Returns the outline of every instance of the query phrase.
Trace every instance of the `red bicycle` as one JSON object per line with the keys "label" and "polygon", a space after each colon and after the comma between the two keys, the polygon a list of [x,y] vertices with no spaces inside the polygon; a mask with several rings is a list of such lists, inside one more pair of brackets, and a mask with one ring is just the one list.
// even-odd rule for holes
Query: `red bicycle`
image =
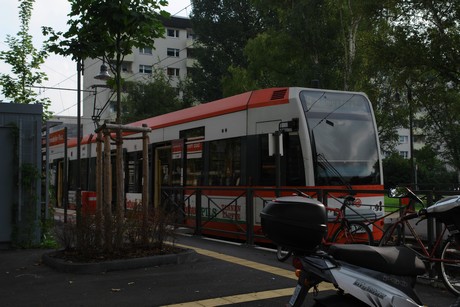
{"label": "red bicycle", "polygon": [[[355,200],[354,196],[348,195],[344,199],[340,208],[334,208],[326,207],[326,210],[330,212],[334,215],[334,220],[328,222],[331,227],[331,231],[332,235],[327,238],[322,238],[322,246],[326,247],[332,244],[365,244],[372,245],[374,244],[374,240],[372,232],[368,225],[362,221],[350,220],[346,217],[345,212],[346,208],[352,206]],[[292,252],[288,249],[282,246],[278,246],[276,256],[278,260],[282,262],[286,260],[291,256]],[[309,197],[307,194],[302,193],[302,196]]]}
{"label": "red bicycle", "polygon": [[[416,252],[420,259],[429,264],[435,264],[438,273],[438,277],[442,280],[447,289],[455,295],[460,296],[460,196],[458,195],[442,199],[431,206],[426,208],[422,200],[414,193],[410,189],[403,187],[399,187],[390,190],[390,197],[397,198],[408,198],[412,201],[404,207],[400,216],[395,223],[391,224],[384,233],[379,244],[381,246],[393,246],[404,245],[412,249]],[[443,224],[442,230],[437,237],[432,248],[428,248],[422,241],[419,235],[409,221],[415,219],[420,219],[417,223],[422,220],[430,217],[434,217]],[[405,227],[409,230],[415,240],[415,249],[405,243]],[[423,208],[417,212],[413,209],[412,202],[423,204]]]}

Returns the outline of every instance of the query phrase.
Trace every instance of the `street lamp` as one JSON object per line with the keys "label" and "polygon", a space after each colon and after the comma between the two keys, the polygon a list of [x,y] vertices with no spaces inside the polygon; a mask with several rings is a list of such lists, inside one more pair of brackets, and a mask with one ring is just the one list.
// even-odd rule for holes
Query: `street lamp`
{"label": "street lamp", "polygon": [[77,61],[77,158],[76,181],[76,201],[77,225],[81,225],[81,211],[82,207],[81,196],[81,133],[81,77],[83,73],[83,63],[81,58],[78,58]]}
{"label": "street lamp", "polygon": [[418,190],[417,183],[417,177],[415,160],[414,153],[414,131],[413,133],[414,125],[414,115],[413,104],[412,89],[410,85],[406,83],[407,93],[407,98],[409,106],[409,127],[410,149],[410,153],[411,175],[412,183],[414,183],[414,188]]}
{"label": "street lamp", "polygon": [[109,74],[107,66],[106,67],[105,63],[104,61],[100,68],[100,73],[94,77],[95,79],[107,81],[108,80],[111,78],[110,74]]}

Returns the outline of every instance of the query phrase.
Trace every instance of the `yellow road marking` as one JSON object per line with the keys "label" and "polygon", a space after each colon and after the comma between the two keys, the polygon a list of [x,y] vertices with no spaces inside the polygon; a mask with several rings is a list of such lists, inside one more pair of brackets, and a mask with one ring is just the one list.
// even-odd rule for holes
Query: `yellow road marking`
{"label": "yellow road marking", "polygon": [[177,307],[181,306],[184,307],[211,306],[219,306],[240,303],[248,302],[279,297],[284,296],[288,296],[292,294],[294,289],[292,288],[287,288],[283,289],[278,289],[252,293],[237,295],[211,299],[207,299],[198,301],[167,305],[169,307]]}
{"label": "yellow road marking", "polygon": [[[176,307],[183,306],[181,307],[214,306],[219,306],[238,303],[254,301],[279,297],[284,296],[288,296],[292,294],[294,290],[293,286],[292,288],[279,289],[235,295],[231,296],[207,299],[191,302],[179,303],[181,304],[166,305],[169,307]],[[208,250],[180,244],[175,244],[178,246],[195,250],[197,253],[214,258],[265,272],[279,276],[296,280],[298,280],[293,271],[283,269],[232,256]],[[334,290],[333,286],[329,284],[321,284],[317,287],[319,291],[328,290]]]}

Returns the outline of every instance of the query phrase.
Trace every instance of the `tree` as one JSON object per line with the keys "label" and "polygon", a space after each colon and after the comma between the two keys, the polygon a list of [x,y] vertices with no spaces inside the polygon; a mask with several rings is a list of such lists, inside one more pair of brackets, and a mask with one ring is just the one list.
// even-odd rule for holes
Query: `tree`
{"label": "tree", "polygon": [[229,66],[241,67],[245,67],[246,63],[246,59],[243,55],[243,49],[249,39],[254,37],[261,31],[262,27],[258,12],[253,6],[250,1],[228,0],[192,0],[192,4],[193,10],[191,16],[194,31],[197,36],[197,42],[194,47],[193,52],[193,56],[197,60],[197,64],[191,71],[191,82],[190,87],[195,100],[202,102],[212,101],[223,97],[222,81],[224,77],[229,75],[228,70]]}
{"label": "tree", "polygon": [[445,164],[438,156],[437,152],[427,145],[416,151],[415,154],[417,165],[417,169],[418,185],[419,189],[430,189],[447,190],[457,186],[457,177],[455,173],[447,170]]}
{"label": "tree", "polygon": [[458,47],[460,40],[460,28],[457,21],[457,17],[460,13],[460,4],[454,1],[439,3],[431,1],[412,0],[410,1],[398,1],[394,7],[394,14],[389,22],[390,28],[377,53],[380,58],[393,72],[394,87],[405,97],[406,109],[410,107],[413,114],[421,111],[424,115],[421,119],[420,124],[427,136],[426,140],[433,148],[440,147],[445,159],[460,171],[460,144],[459,140],[460,122],[460,98],[458,94],[460,87],[460,53]]}
{"label": "tree", "polygon": [[394,153],[390,155],[390,156],[383,160],[384,179],[384,183],[386,188],[400,184],[405,184],[410,182],[410,165],[409,160],[402,158],[398,153]]}
{"label": "tree", "polygon": [[125,82],[125,86],[127,95],[123,102],[123,121],[127,123],[141,120],[147,118],[175,111],[190,106],[187,102],[181,102],[177,96],[177,90],[171,86],[168,79],[162,70],[155,70],[149,79],[144,82]]}
{"label": "tree", "polygon": [[232,85],[242,75],[252,78],[257,87],[278,86],[311,86],[313,80],[320,80],[320,86],[326,88],[348,90],[359,90],[362,84],[360,71],[365,64],[365,39],[372,28],[374,19],[382,5],[373,1],[351,1],[347,0],[335,1],[313,0],[285,1],[268,1],[254,0],[255,6],[264,20],[264,30],[254,38],[250,39],[245,47],[244,54],[247,60],[246,73],[241,72],[241,67],[232,67],[231,72],[235,74],[234,78],[230,76],[225,81]]}
{"label": "tree", "polygon": [[[122,84],[121,69],[124,56],[131,54],[134,47],[140,47],[151,46],[155,38],[161,37],[165,32],[160,18],[170,16],[160,8],[167,4],[167,0],[104,0],[100,1],[92,0],[69,0],[71,7],[68,31],[64,33],[60,32],[56,33],[50,28],[43,28],[44,35],[49,35],[50,50],[65,56],[70,56],[79,63],[86,58],[98,58],[108,64],[114,76],[114,83],[116,92],[117,110],[116,123],[121,125],[121,90]],[[121,129],[116,129],[116,159],[115,163],[116,177],[116,228],[115,247],[121,247],[124,221],[123,155],[122,142],[123,144]],[[106,250],[111,251],[111,242],[106,240]]]}
{"label": "tree", "polygon": [[40,65],[43,64],[48,54],[45,48],[38,50],[33,46],[32,37],[29,33],[29,25],[33,8],[34,0],[21,0],[19,6],[20,30],[17,34],[17,37],[7,36],[6,42],[9,46],[10,50],[0,52],[0,59],[11,66],[12,70],[13,76],[6,74],[0,73],[0,83],[3,95],[17,103],[29,104],[32,103],[42,103],[44,112],[43,119],[46,120],[51,114],[48,110],[50,103],[49,98],[37,98],[37,94],[32,88],[37,85],[42,84],[43,81],[47,80],[46,74],[40,71]]}

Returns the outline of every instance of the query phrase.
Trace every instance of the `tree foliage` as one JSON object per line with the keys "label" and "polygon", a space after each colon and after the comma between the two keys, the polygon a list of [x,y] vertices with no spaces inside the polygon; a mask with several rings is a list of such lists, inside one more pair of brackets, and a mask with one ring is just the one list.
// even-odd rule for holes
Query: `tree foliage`
{"label": "tree foliage", "polygon": [[[232,12],[233,1],[220,1],[217,7],[212,6],[216,1],[194,1],[194,13],[198,26],[200,21],[206,20],[202,28],[197,27],[197,34],[206,38],[202,41],[206,55],[198,59],[201,68],[209,66],[200,77],[192,74],[192,79],[202,92],[213,91],[209,98],[219,98],[219,94],[226,96],[254,89],[278,86],[310,86],[312,80],[319,80],[319,87],[366,92],[373,104],[378,126],[382,149],[389,153],[398,144],[397,127],[409,128],[409,114],[425,114],[417,120],[418,128],[423,128],[428,143],[433,148],[440,148],[446,160],[458,170],[460,169],[459,115],[460,65],[460,25],[457,20],[460,15],[460,4],[454,1],[438,2],[419,0],[362,1],[338,0],[251,0],[253,15],[258,17],[257,31],[237,39],[238,45],[243,46],[241,54],[228,53],[223,58],[214,46],[228,46],[226,39],[232,41],[234,36],[227,24],[221,22],[221,12]],[[218,33],[204,33],[219,24]]]}
{"label": "tree foliage", "polygon": [[46,74],[40,71],[40,67],[44,62],[48,54],[45,47],[41,50],[36,49],[32,42],[32,37],[29,33],[29,25],[33,9],[34,0],[21,0],[19,6],[20,29],[16,37],[8,35],[6,41],[10,49],[9,50],[0,52],[0,59],[11,66],[11,75],[0,72],[0,84],[2,88],[2,94],[16,103],[30,104],[31,103],[39,103],[43,104],[44,114],[43,118],[46,119],[51,115],[48,110],[50,103],[49,98],[38,98],[38,94],[32,88],[43,83],[47,78]]}
{"label": "tree foliage", "polygon": [[127,95],[123,102],[123,112],[124,114],[123,119],[126,123],[133,122],[147,118],[171,112],[190,106],[190,104],[186,103],[183,99],[179,99],[177,95],[177,90],[170,85],[169,80],[165,75],[163,70],[157,70],[144,82],[125,82],[124,88],[125,87]]}
{"label": "tree foliage", "polygon": [[[116,93],[117,111],[116,123],[122,124],[121,90],[122,84],[121,68],[124,56],[131,54],[134,47],[142,47],[151,46],[154,40],[164,34],[164,29],[161,18],[170,16],[160,8],[168,4],[166,0],[70,0],[71,10],[68,23],[69,27],[67,32],[56,32],[48,27],[43,28],[44,34],[49,36],[50,51],[66,56],[70,56],[78,62],[86,58],[101,59],[109,65],[114,77],[114,85]],[[116,232],[114,240],[115,248],[119,249],[123,243],[124,220],[124,206],[123,141],[121,129],[116,129],[116,155],[115,168],[116,190]],[[112,236],[111,229],[111,214],[106,214],[106,223],[105,231],[108,238]],[[112,240],[106,238],[104,247],[107,252],[112,252]],[[77,223],[81,225],[81,211],[77,193]],[[107,172],[104,180],[111,180],[111,175]],[[112,204],[106,201],[105,208],[110,208]],[[110,188],[103,192],[111,195]]]}
{"label": "tree foliage", "polygon": [[246,59],[243,54],[243,49],[249,39],[254,37],[262,30],[262,24],[259,14],[250,1],[228,0],[192,0],[193,12],[192,10],[191,19],[194,31],[197,36],[197,42],[194,47],[193,54],[198,63],[191,71],[191,79],[190,90],[197,101],[204,102],[215,100],[223,97],[223,91],[222,82],[223,78],[229,75],[228,70],[230,66],[234,66],[238,67],[246,65]]}
{"label": "tree foliage", "polygon": [[457,21],[460,13],[460,4],[454,1],[440,2],[417,0],[399,1],[395,6],[397,14],[393,19],[391,31],[382,48],[382,57],[395,73],[395,87],[404,94],[406,105],[412,107],[412,112],[420,112],[425,115],[420,119],[419,124],[426,135],[426,141],[434,148],[442,148],[441,152],[446,160],[458,170],[460,169],[460,144],[459,140],[460,122],[460,97],[459,93],[460,85],[460,51],[458,47],[460,40],[460,26]]}
{"label": "tree foliage", "polygon": [[[170,16],[160,8],[167,4],[167,0],[107,0],[103,1],[87,0],[69,0],[71,7],[70,18],[68,22],[69,28],[67,32],[56,32],[47,26],[43,28],[43,33],[49,37],[50,51],[66,56],[70,56],[77,61],[88,58],[100,59],[108,64],[114,76],[115,89],[117,93],[117,109],[121,111],[121,68],[124,56],[131,54],[133,47],[140,47],[151,46],[153,41],[164,34],[164,28],[160,18]],[[117,112],[117,121],[121,123],[121,113]]]}

